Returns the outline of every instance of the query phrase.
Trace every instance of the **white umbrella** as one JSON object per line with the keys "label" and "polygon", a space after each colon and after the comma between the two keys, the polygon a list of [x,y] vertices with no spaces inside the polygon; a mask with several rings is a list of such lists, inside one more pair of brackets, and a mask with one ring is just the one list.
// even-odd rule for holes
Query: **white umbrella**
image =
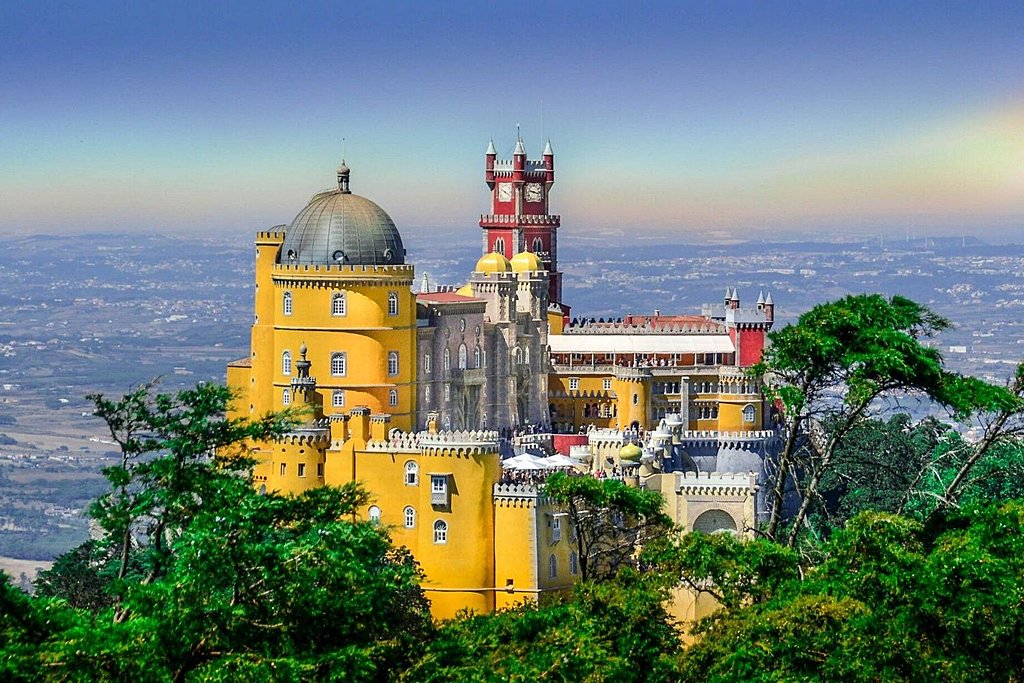
{"label": "white umbrella", "polygon": [[574,461],[565,455],[555,454],[543,459],[543,463],[548,467],[555,468],[561,468],[574,467],[575,465]]}
{"label": "white umbrella", "polygon": [[502,467],[506,469],[529,470],[546,469],[547,465],[540,459],[528,454],[522,454],[502,461]]}

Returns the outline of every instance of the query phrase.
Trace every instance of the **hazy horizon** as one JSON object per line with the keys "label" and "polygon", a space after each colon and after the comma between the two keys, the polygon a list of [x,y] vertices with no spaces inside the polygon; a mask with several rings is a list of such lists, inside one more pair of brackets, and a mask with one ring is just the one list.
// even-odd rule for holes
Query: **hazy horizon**
{"label": "hazy horizon", "polygon": [[995,243],[1024,241],[1024,8],[1020,3],[869,2],[840,5],[786,2],[652,3],[640,7],[600,2],[508,11],[496,6],[375,4],[126,5],[100,2],[83,5],[11,1],[0,6],[0,34],[6,49],[0,68],[0,232],[24,234],[107,232],[246,234],[290,221],[314,192],[330,185],[343,151],[352,170],[352,189],[382,205],[402,229],[468,230],[488,207],[482,152],[492,136],[502,158],[512,151],[518,122],[531,157],[551,138],[557,159],[552,209],[563,216],[563,234],[681,242],[790,239],[970,235]]}

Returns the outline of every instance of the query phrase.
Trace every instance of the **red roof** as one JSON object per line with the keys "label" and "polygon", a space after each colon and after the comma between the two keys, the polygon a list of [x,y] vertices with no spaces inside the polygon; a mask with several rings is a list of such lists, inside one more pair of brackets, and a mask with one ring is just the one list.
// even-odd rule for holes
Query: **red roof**
{"label": "red roof", "polygon": [[423,293],[417,294],[417,301],[421,301],[427,303],[459,303],[484,302],[484,299],[462,295],[455,292],[434,292],[432,293]]}

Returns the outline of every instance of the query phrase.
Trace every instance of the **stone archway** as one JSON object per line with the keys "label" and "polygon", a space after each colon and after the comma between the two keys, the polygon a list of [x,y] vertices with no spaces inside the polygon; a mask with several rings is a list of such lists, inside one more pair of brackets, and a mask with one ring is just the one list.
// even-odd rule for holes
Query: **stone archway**
{"label": "stone archway", "polygon": [[735,520],[726,511],[719,509],[712,509],[704,512],[695,519],[692,526],[692,530],[710,534],[710,533],[723,532],[736,533],[737,527]]}

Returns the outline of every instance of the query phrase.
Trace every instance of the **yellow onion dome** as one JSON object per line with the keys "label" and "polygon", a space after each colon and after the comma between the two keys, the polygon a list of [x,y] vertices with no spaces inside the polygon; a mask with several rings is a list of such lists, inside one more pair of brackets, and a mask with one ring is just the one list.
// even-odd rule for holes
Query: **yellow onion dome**
{"label": "yellow onion dome", "polygon": [[479,259],[474,269],[476,272],[491,273],[504,273],[511,272],[511,263],[502,254],[495,252],[490,252]]}
{"label": "yellow onion dome", "polygon": [[456,293],[460,295],[473,297],[473,293],[472,286],[467,283],[461,287],[456,290]]}
{"label": "yellow onion dome", "polygon": [[534,252],[522,252],[515,255],[511,260],[511,267],[514,272],[529,272],[546,270],[540,258]]}
{"label": "yellow onion dome", "polygon": [[638,462],[643,454],[642,448],[635,444],[631,443],[622,447],[619,452],[620,460],[632,462]]}

